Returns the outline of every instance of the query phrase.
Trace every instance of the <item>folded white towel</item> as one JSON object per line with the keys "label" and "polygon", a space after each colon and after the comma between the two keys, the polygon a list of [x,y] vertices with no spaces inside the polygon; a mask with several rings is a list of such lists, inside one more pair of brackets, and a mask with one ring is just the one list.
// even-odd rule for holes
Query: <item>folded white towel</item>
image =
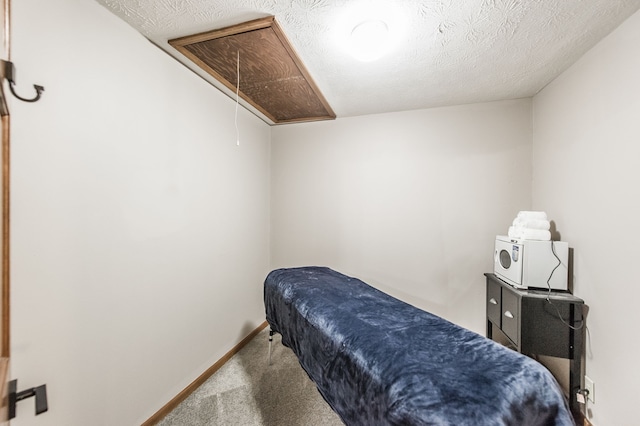
{"label": "folded white towel", "polygon": [[547,216],[546,212],[542,211],[520,211],[517,216],[517,218],[521,219],[530,220],[547,220]]}
{"label": "folded white towel", "polygon": [[507,234],[509,238],[516,239],[520,239],[522,232],[522,228],[511,226],[510,226]]}
{"label": "folded white towel", "polygon": [[535,229],[517,227],[511,226],[508,231],[508,235],[510,238],[528,240],[534,240],[549,241],[551,238],[551,234],[549,230]]}
{"label": "folded white towel", "polygon": [[534,229],[549,230],[550,228],[550,223],[548,220],[532,219],[524,219],[516,217],[513,222],[512,225],[515,227]]}

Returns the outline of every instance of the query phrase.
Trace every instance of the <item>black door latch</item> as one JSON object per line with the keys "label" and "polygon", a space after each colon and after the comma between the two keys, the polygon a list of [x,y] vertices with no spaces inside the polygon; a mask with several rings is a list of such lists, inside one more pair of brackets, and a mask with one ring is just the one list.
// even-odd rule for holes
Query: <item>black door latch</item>
{"label": "black door latch", "polygon": [[35,414],[37,415],[45,413],[48,409],[46,389],[46,385],[42,385],[19,392],[17,392],[17,379],[16,379],[9,382],[8,397],[8,418],[11,419],[15,418],[16,414],[16,406],[17,402],[30,397],[35,396]]}

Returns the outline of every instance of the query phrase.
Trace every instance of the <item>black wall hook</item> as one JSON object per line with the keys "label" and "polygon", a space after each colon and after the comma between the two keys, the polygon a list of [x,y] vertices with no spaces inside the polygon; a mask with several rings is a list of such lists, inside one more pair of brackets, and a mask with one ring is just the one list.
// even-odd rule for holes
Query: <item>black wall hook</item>
{"label": "black wall hook", "polygon": [[16,405],[19,401],[35,396],[35,414],[38,415],[48,411],[48,407],[46,385],[42,385],[19,392],[17,390],[17,378],[8,383],[8,411],[7,415],[10,420],[16,417]]}
{"label": "black wall hook", "polygon": [[44,90],[44,86],[34,85],[34,87],[36,91],[36,95],[35,97],[31,99],[27,99],[20,96],[15,92],[14,87],[14,82],[10,81],[10,83],[9,87],[12,94],[17,98],[22,101],[27,102],[35,102],[39,100],[41,96],[41,94]]}
{"label": "black wall hook", "polygon": [[20,96],[16,93],[14,89],[15,81],[15,67],[12,62],[8,61],[1,61],[4,69],[4,76],[9,82],[9,87],[12,94],[18,99],[25,102],[35,102],[39,100],[43,91],[44,91],[44,87],[39,85],[33,85],[36,92],[36,96],[30,99],[24,98]]}

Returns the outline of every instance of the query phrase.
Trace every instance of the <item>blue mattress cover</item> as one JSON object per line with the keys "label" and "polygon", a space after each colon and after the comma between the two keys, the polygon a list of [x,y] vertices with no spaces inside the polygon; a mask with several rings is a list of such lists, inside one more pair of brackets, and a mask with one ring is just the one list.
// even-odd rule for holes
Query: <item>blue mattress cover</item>
{"label": "blue mattress cover", "polygon": [[554,377],[539,363],[480,335],[392,297],[355,278],[349,277],[325,267],[304,267],[274,270],[267,277],[263,288],[267,321],[273,330],[281,334],[283,344],[291,348],[323,397],[347,425],[575,425],[567,402]]}

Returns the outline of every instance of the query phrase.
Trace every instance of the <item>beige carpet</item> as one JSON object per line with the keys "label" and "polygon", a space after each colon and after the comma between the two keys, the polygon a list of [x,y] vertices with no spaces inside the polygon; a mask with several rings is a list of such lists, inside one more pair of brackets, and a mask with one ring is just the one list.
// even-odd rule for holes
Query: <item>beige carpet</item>
{"label": "beige carpet", "polygon": [[300,365],[292,351],[281,344],[279,334],[274,335],[271,365],[268,364],[268,328],[260,333],[191,395],[157,425],[164,426],[232,425],[245,426],[342,426],[342,422],[326,403]]}

